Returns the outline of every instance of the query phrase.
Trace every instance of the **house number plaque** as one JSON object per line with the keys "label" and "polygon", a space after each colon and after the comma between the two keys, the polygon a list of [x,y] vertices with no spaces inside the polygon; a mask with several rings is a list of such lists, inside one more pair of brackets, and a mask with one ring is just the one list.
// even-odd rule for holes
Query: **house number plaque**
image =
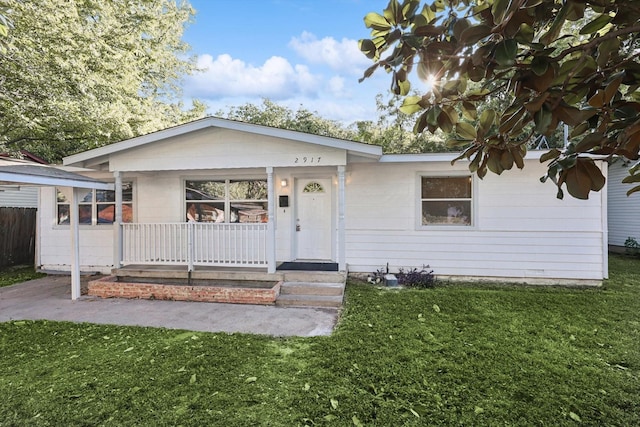
{"label": "house number plaque", "polygon": [[316,164],[320,163],[322,157],[320,156],[315,157],[311,156],[303,156],[301,157],[295,157],[294,164]]}

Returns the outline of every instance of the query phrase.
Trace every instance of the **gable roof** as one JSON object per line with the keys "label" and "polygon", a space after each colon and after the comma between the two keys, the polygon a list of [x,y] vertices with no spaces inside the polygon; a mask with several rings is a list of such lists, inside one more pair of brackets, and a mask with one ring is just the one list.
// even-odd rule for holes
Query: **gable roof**
{"label": "gable roof", "polygon": [[108,160],[110,155],[192,132],[209,128],[218,128],[232,130],[266,136],[346,150],[349,154],[378,160],[382,155],[382,148],[379,146],[352,141],[289,130],[214,117],[207,117],[202,119],[126,140],[102,147],[68,156],[63,159],[63,164],[85,167],[102,163]]}

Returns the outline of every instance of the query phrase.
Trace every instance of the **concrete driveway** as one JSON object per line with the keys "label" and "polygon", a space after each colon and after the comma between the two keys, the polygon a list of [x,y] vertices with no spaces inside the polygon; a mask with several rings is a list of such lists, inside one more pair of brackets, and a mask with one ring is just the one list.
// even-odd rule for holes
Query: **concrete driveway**
{"label": "concrete driveway", "polygon": [[7,287],[0,288],[0,322],[15,320],[47,320],[135,326],[156,327],[210,332],[245,333],[278,336],[309,336],[330,335],[337,321],[339,310],[322,308],[290,308],[267,306],[173,301],[121,299],[101,299],[84,295],[76,301],[71,300],[70,276],[51,276]]}

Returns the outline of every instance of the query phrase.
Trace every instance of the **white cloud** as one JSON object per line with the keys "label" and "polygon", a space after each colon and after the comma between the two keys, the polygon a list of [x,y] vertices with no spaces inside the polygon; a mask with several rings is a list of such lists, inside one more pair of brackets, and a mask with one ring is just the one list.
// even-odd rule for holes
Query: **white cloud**
{"label": "white cloud", "polygon": [[340,42],[331,37],[326,37],[319,39],[313,34],[305,31],[298,37],[293,37],[288,45],[299,55],[311,64],[319,64],[326,65],[335,71],[351,74],[362,74],[363,70],[371,64],[371,61],[359,50],[357,41],[351,39],[343,38]]}
{"label": "white cloud", "polygon": [[298,95],[316,96],[318,90],[322,80],[320,76],[312,74],[306,65],[298,65],[292,66],[287,59],[278,56],[274,56],[266,60],[262,65],[257,67],[246,63],[227,54],[222,54],[215,58],[207,54],[199,56],[197,64],[203,71],[187,79],[185,86],[185,93],[189,96],[199,98],[218,98],[242,96],[264,97],[276,100]]}
{"label": "white cloud", "polygon": [[327,89],[329,93],[336,97],[341,98],[339,97],[344,97],[348,94],[345,91],[345,79],[340,76],[333,76],[329,81],[327,85]]}

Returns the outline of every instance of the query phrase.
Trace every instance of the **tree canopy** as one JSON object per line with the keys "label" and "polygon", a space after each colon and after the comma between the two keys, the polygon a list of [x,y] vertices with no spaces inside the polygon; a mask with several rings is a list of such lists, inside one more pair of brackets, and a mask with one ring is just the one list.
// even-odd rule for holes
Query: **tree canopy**
{"label": "tree canopy", "polygon": [[412,132],[410,124],[411,116],[398,111],[398,96],[387,98],[380,94],[375,97],[379,116],[377,121],[357,121],[348,125],[321,117],[317,112],[313,112],[301,107],[297,111],[278,104],[268,99],[263,99],[261,105],[247,103],[243,105],[230,107],[227,111],[220,110],[215,113],[216,116],[238,121],[309,133],[317,135],[356,141],[382,146],[384,153],[415,153],[448,151],[444,141],[444,137],[440,133],[436,135],[417,135]]}
{"label": "tree canopy", "polygon": [[300,108],[295,111],[285,106],[279,105],[269,99],[264,98],[261,105],[256,105],[251,103],[247,103],[243,105],[230,107],[226,112],[221,110],[216,112],[216,116],[222,117],[233,120],[314,134],[324,136],[345,139],[354,139],[356,135],[340,122],[323,118],[319,116],[317,112],[312,112],[304,108]]}
{"label": "tree canopy", "polygon": [[12,25],[8,32],[0,29],[6,40],[6,48],[0,51],[0,150],[27,149],[49,160],[57,160],[63,156],[153,131],[204,116],[204,106],[197,101],[188,110],[181,104],[180,79],[195,70],[195,61],[187,56],[188,46],[181,40],[184,28],[195,14],[189,3],[170,0],[97,1],[93,0],[42,0],[35,2],[16,0],[2,0],[1,14],[6,16],[0,23],[6,30],[8,21]]}
{"label": "tree canopy", "polygon": [[[360,41],[359,47],[374,63],[364,74],[363,80],[380,68],[391,74],[391,91],[403,97],[402,112],[417,115],[414,132],[442,130],[456,135],[447,144],[464,150],[456,160],[468,159],[470,170],[482,178],[489,171],[499,174],[515,166],[523,168],[527,144],[539,135],[551,135],[562,122],[570,127],[570,144],[564,149],[550,149],[540,160],[548,163],[548,172],[541,180],[551,179],[557,186],[559,199],[563,197],[563,184],[572,196],[583,199],[604,186],[605,179],[593,158],[610,159],[617,156],[636,161],[640,158],[640,2],[624,0],[412,0],[391,0],[382,14],[371,12],[364,19],[366,26],[371,29],[371,38]],[[410,80],[416,77],[432,87],[422,95],[411,95]],[[623,182],[640,183],[640,164],[636,163]],[[502,102],[490,103],[486,101],[500,96]],[[635,185],[627,194],[640,190],[640,185]]]}

